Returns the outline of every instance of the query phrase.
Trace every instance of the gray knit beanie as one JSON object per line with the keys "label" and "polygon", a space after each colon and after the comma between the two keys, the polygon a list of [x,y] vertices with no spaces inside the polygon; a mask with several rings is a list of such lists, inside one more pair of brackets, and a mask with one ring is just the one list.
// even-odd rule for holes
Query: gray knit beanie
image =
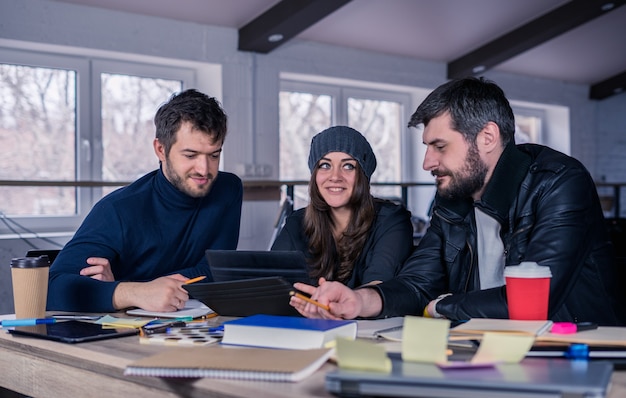
{"label": "gray knit beanie", "polygon": [[326,154],[332,152],[341,152],[346,153],[353,157],[357,161],[369,180],[375,169],[377,164],[376,158],[370,145],[364,136],[355,129],[345,126],[334,126],[323,131],[314,136],[311,142],[308,164],[310,170],[312,173],[318,161]]}

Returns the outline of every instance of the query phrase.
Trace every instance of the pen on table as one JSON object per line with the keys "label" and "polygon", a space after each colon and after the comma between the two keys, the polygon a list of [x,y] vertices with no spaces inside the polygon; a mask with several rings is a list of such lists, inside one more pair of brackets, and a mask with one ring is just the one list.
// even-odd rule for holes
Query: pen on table
{"label": "pen on table", "polygon": [[322,304],[317,301],[310,298],[300,293],[294,291],[290,291],[290,296],[294,296],[307,302],[317,306],[327,311],[331,310],[330,309],[329,306]]}
{"label": "pen on table", "polygon": [[191,284],[205,279],[207,277],[205,276],[199,276],[188,280],[183,283],[187,284]]}
{"label": "pen on table", "polygon": [[400,326],[396,326],[383,329],[375,331],[374,334],[375,337],[382,337],[381,334],[387,333],[403,329],[403,325],[398,325]]}
{"label": "pen on table", "polygon": [[168,331],[168,329],[176,327],[186,327],[186,322],[182,321],[168,321],[170,322],[158,323],[154,323],[150,322],[150,323],[143,326],[140,330],[140,334],[150,334],[163,333]]}
{"label": "pen on table", "polygon": [[51,324],[56,323],[56,319],[52,318],[28,318],[26,319],[4,320],[0,321],[0,325],[3,327],[31,326],[43,324]]}
{"label": "pen on table", "polygon": [[97,320],[103,317],[100,315],[75,314],[53,314],[55,315],[51,315],[51,317],[57,320]]}

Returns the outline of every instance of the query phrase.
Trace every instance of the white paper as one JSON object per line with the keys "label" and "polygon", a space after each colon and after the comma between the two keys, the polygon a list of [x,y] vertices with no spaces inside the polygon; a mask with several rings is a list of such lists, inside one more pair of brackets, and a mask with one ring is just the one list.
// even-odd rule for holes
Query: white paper
{"label": "white paper", "polygon": [[190,317],[195,318],[215,313],[214,311],[198,300],[194,299],[189,299],[186,303],[184,308],[173,312],[162,312],[148,311],[141,309],[134,309],[126,311],[127,315],[167,318],[173,318]]}

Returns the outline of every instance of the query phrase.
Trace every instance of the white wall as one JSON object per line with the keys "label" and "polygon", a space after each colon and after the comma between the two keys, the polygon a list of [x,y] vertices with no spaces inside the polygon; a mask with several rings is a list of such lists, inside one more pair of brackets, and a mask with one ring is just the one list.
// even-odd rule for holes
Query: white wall
{"label": "white wall", "polygon": [[[22,48],[48,45],[85,48],[91,50],[170,59],[181,62],[220,64],[223,78],[220,87],[208,86],[201,80],[198,88],[207,90],[207,94],[218,95],[208,90],[221,91],[223,105],[229,116],[229,133],[224,150],[224,169],[235,172],[239,163],[273,164],[273,178],[278,178],[278,106],[279,74],[283,72],[311,74],[430,89],[446,81],[446,64],[411,59],[294,40],[265,56],[237,51],[237,30],[104,10],[45,0],[0,0],[0,45]],[[588,87],[581,85],[493,72],[485,75],[500,84],[510,99],[565,106],[570,108],[571,154],[581,160],[596,178],[603,175],[607,181],[626,181],[626,161],[624,157],[626,143],[625,94],[603,102],[594,102],[587,99]],[[265,249],[278,208],[277,202],[254,202],[244,203],[240,249],[256,248]],[[6,265],[13,253],[10,242],[0,241],[0,259]],[[416,168],[421,167],[421,158],[413,160]]]}

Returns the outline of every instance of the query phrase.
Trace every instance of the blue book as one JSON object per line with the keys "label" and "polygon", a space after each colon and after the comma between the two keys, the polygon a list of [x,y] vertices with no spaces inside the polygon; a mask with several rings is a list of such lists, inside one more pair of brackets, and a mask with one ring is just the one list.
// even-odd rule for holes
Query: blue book
{"label": "blue book", "polygon": [[299,317],[258,314],[223,323],[224,335],[221,344],[263,347],[268,348],[305,349],[322,348],[327,346],[339,337],[355,339],[357,330],[357,322],[353,320],[340,320],[312,319]]}

